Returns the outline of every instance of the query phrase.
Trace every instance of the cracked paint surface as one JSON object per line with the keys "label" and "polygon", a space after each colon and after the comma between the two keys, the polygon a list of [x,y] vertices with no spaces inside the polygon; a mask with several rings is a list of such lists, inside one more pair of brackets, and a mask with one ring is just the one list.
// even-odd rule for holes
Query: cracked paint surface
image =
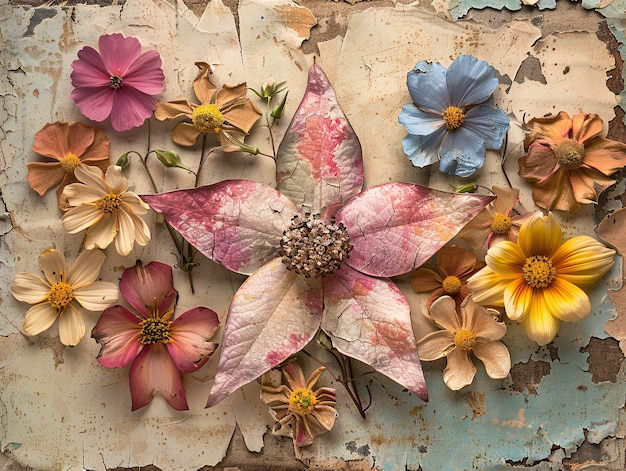
{"label": "cracked paint surface", "polygon": [[[82,119],[70,100],[69,65],[82,45],[95,44],[100,33],[118,31],[141,38],[143,46],[161,51],[167,80],[162,99],[190,96],[196,60],[211,62],[220,81],[231,83],[245,80],[256,89],[270,76],[289,83],[290,100],[277,134],[280,139],[306,86],[306,71],[314,59],[300,48],[317,19],[309,10],[286,0],[242,0],[239,4],[239,31],[231,11],[219,1],[211,1],[199,19],[181,2],[172,5],[160,0],[127,0],[124,5],[26,8],[12,7],[0,0],[0,149],[0,273],[5,281],[0,286],[0,448],[18,463],[38,469],[93,469],[153,465],[166,469],[197,469],[223,460],[237,424],[247,450],[261,451],[271,418],[258,398],[258,385],[251,383],[212,409],[203,409],[216,367],[214,361],[186,379],[190,412],[173,412],[158,397],[148,409],[131,414],[126,370],[104,370],[94,361],[99,347],[88,339],[73,349],[61,348],[53,332],[29,339],[20,333],[25,308],[11,297],[8,284],[17,271],[36,271],[35,254],[51,246],[76,252],[82,238],[62,232],[53,194],[41,199],[27,187],[25,163],[36,158],[31,151],[34,135],[47,121]],[[554,343],[540,349],[514,328],[504,337],[512,355],[513,373],[503,381],[489,380],[481,368],[473,385],[459,392],[448,391],[441,378],[442,362],[424,364],[431,401],[425,404],[380,375],[366,375],[373,402],[364,424],[344,396],[339,395],[337,426],[299,456],[305,464],[324,467],[350,460],[357,469],[472,469],[505,470],[521,464],[543,470],[568,459],[584,443],[599,443],[615,455],[621,451],[611,440],[623,435],[625,383],[623,362],[604,377],[590,366],[595,345],[612,334],[624,345],[623,311],[615,309],[622,277],[619,262],[592,293],[593,314],[581,323],[565,325]],[[502,82],[495,99],[514,119],[507,149],[507,172],[514,185],[521,188],[525,208],[534,208],[529,189],[516,175],[524,120],[559,110],[596,112],[608,123],[619,100],[606,86],[606,71],[616,66],[604,43],[590,32],[562,32],[543,37],[540,29],[528,20],[511,21],[496,30],[475,21],[451,22],[419,7],[398,5],[355,12],[348,17],[345,35],[319,44],[318,61],[326,71],[363,146],[366,187],[389,181],[409,181],[449,190],[450,179],[434,171],[414,169],[401,151],[402,128],[397,122],[398,110],[409,101],[405,75],[421,58],[448,64],[457,54],[472,53],[496,67]],[[185,290],[185,278],[177,271],[181,311],[203,301],[224,319],[231,297],[244,279],[205,261],[195,284],[202,287],[194,298]],[[203,184],[231,178],[248,178],[275,185],[273,162],[241,156],[215,157],[206,163]],[[155,223],[156,241],[125,259],[109,254],[102,278],[114,281],[135,258],[156,259],[175,264],[164,229]],[[472,8],[504,8],[516,10],[529,3],[539,10],[554,8],[552,0],[434,1],[436,9],[458,19]],[[618,41],[626,43],[624,3],[590,0],[581,6],[601,12]],[[145,132],[132,130],[118,139],[104,126],[112,141],[112,159],[132,148],[145,148]],[[594,208],[585,208],[576,218],[562,221],[566,235],[594,234]],[[488,152],[486,166],[475,176],[490,184],[506,184],[495,150]],[[418,315],[424,300],[403,280],[398,281],[412,308],[417,336],[430,329]],[[157,184],[165,190],[190,185],[193,177],[182,172],[173,174],[156,169]],[[152,148],[172,148],[166,123],[153,122]],[[607,209],[621,209],[622,183],[608,195]],[[150,188],[135,165],[130,174],[139,190]],[[267,149],[266,133],[256,131],[250,142]],[[197,159],[193,151],[182,151],[183,161]],[[519,72],[523,62],[535,72]],[[97,317],[87,318],[89,330]]]}

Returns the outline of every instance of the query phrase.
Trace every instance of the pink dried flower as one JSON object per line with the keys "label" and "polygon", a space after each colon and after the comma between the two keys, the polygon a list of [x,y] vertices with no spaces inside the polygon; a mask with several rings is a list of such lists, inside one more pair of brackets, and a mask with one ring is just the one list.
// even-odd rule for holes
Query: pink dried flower
{"label": "pink dried flower", "polygon": [[189,410],[181,374],[194,372],[205,364],[217,347],[215,343],[209,342],[219,327],[219,321],[215,312],[207,308],[197,307],[172,320],[178,294],[173,286],[172,270],[170,266],[157,262],[152,262],[145,266],[139,260],[136,265],[124,271],[119,285],[122,295],[136,312],[135,313],[120,305],[113,306],[105,310],[90,334],[102,347],[97,359],[100,364],[108,368],[122,368],[132,363],[130,371],[130,388],[132,400],[132,410],[136,410],[150,403],[155,392],[161,393],[170,406],[178,410]]}
{"label": "pink dried flower", "polygon": [[152,97],[162,92],[164,80],[164,75],[161,68],[162,62],[159,54],[155,49],[141,53],[141,45],[138,39],[133,37],[126,38],[120,33],[108,35],[102,35],[99,39],[99,51],[87,45],[78,52],[78,59],[72,62],[71,80],[74,87],[71,96],[86,117],[97,122],[105,121],[110,115],[112,127],[117,131],[124,131],[142,125],[146,118],[150,117],[155,108],[156,100]]}

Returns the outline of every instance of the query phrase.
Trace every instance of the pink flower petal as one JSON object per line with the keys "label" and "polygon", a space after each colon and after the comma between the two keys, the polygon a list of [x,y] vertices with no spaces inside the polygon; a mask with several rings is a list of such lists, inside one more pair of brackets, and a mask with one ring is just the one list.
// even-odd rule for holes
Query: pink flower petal
{"label": "pink flower petal", "polygon": [[165,344],[178,370],[184,373],[194,372],[205,364],[217,347],[216,343],[207,341],[213,337],[219,326],[219,320],[217,314],[212,310],[202,307],[197,307],[176,318],[170,326],[170,331],[173,341]]}
{"label": "pink flower petal", "polygon": [[314,213],[320,213],[325,218],[331,218],[346,201],[361,190],[363,183],[363,171],[361,147],[358,139],[342,110],[328,79],[320,67],[314,64],[309,71],[307,89],[300,105],[280,145],[277,160],[277,189],[291,200],[299,210],[305,208]]}
{"label": "pink flower petal", "polygon": [[183,385],[181,373],[176,368],[164,344],[156,343],[144,347],[131,366],[129,381],[132,401],[132,411],[136,410],[150,403],[155,393],[161,393],[169,405],[176,410],[188,410],[185,391]]}
{"label": "pink flower petal", "polygon": [[142,125],[146,119],[150,117],[155,108],[156,101],[153,97],[142,92],[130,86],[125,85],[114,91],[113,98],[113,103],[111,111],[111,125],[117,131],[125,131]]}
{"label": "pink flower petal", "polygon": [[136,356],[141,346],[139,339],[140,327],[139,325],[140,319],[122,306],[112,306],[104,311],[96,324],[92,330],[91,336],[95,341],[101,345],[101,349],[96,360],[103,366],[109,368],[121,368],[127,366]]}
{"label": "pink flower petal", "polygon": [[250,274],[263,265],[278,256],[280,246],[279,242],[291,219],[298,212],[290,200],[269,186],[257,182],[242,180],[232,180],[190,190],[182,190],[156,195],[141,196],[155,211],[162,212],[168,222],[207,257],[222,264],[233,271],[244,274]]}
{"label": "pink flower petal", "polygon": [[100,87],[76,87],[71,93],[71,97],[76,103],[83,115],[92,120],[99,122],[103,121],[108,118],[113,107],[115,91],[108,86]]}
{"label": "pink flower petal", "polygon": [[99,41],[99,50],[103,61],[109,73],[122,78],[133,63],[141,54],[141,45],[138,39],[134,37],[125,38],[123,34],[117,33],[113,34],[100,36]]}
{"label": "pink flower petal", "polygon": [[490,196],[448,193],[413,184],[403,183],[388,183],[371,188],[352,198],[337,214],[337,219],[346,226],[353,247],[347,263],[355,269],[372,276],[389,277],[406,273],[423,264],[454,236],[494,198]]}
{"label": "pink flower petal", "polygon": [[240,387],[260,376],[306,346],[319,329],[322,306],[322,297],[319,286],[309,284],[306,279],[286,269],[281,259],[274,259],[251,275],[233,297],[223,334],[223,343],[214,384],[208,400],[207,407],[213,406]]}
{"label": "pink flower petal", "polygon": [[124,86],[129,86],[143,93],[150,95],[155,95],[162,92],[165,77],[161,67],[162,63],[159,53],[154,50],[149,50],[142,54],[129,68],[123,78],[123,82]]}
{"label": "pink flower petal", "polygon": [[72,84],[75,88],[88,88],[109,87],[110,83],[110,74],[106,67],[100,54],[93,47],[87,46],[78,51],[78,60],[73,61],[71,65],[73,70],[70,75]]}
{"label": "pink flower petal", "polygon": [[346,355],[366,363],[426,401],[428,396],[411,323],[410,308],[402,292],[390,281],[373,278],[362,274],[345,265],[336,272],[323,278],[324,294],[324,310],[321,327],[331,338],[334,347]]}
{"label": "pink flower petal", "polygon": [[173,286],[173,281],[172,268],[168,265],[154,261],[145,266],[139,260],[134,267],[126,269],[122,275],[119,285],[120,291],[122,295],[126,300],[141,316],[148,317],[154,313],[164,314],[171,309],[172,309],[176,299],[177,293]]}

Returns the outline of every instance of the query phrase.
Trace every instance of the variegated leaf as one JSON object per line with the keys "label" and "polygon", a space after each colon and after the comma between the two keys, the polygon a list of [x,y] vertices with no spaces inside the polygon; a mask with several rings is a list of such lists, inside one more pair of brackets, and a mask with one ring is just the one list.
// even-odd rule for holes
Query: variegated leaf
{"label": "variegated leaf", "polygon": [[410,308],[404,296],[394,283],[385,279],[376,279],[358,272],[345,265],[335,273],[324,278],[324,310],[321,327],[330,336],[333,346],[343,354],[361,361],[405,387],[423,400],[427,400],[428,396],[411,322]]}
{"label": "variegated leaf", "polygon": [[287,270],[280,258],[265,265],[248,278],[234,296],[225,325],[221,352],[214,384],[206,406],[213,406],[240,387],[262,375],[305,347],[319,329],[322,310],[322,296],[319,282],[308,283],[305,278]]}
{"label": "variegated leaf", "polygon": [[269,186],[257,182],[245,180],[230,180],[194,189],[174,191],[155,195],[143,195],[142,198],[156,211],[162,213],[167,221],[201,252],[210,259],[220,263],[231,270],[243,274],[250,274],[263,265],[278,256],[279,242],[283,232],[288,227],[291,218],[298,212],[290,200]]}
{"label": "variegated leaf", "polygon": [[318,213],[329,220],[345,202],[361,190],[363,183],[363,169],[361,147],[357,137],[341,108],[328,79],[320,67],[314,64],[309,71],[308,82],[306,92],[280,145],[277,158],[277,189],[290,198],[297,208],[305,212]]}
{"label": "variegated leaf", "polygon": [[348,264],[357,270],[373,276],[388,277],[404,274],[421,265],[431,257],[452,238],[494,198],[490,196],[448,193],[409,183],[387,183],[366,190],[349,201],[337,214],[337,220],[346,226],[353,248],[349,255]]}

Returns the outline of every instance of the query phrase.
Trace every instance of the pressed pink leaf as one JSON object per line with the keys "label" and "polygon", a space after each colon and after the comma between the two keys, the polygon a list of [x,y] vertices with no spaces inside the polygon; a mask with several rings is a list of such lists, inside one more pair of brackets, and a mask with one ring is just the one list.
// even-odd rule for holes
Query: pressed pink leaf
{"label": "pressed pink leaf", "polygon": [[326,76],[320,67],[314,64],[309,71],[307,88],[304,96],[279,147],[277,158],[277,189],[291,199],[298,209],[320,214],[327,219],[333,216],[346,201],[361,190],[363,183],[363,170],[361,146],[355,133],[338,103],[337,98]]}
{"label": "pressed pink leaf", "polygon": [[395,284],[388,280],[373,278],[358,272],[344,265],[336,273],[323,278],[324,294],[324,310],[321,327],[330,336],[333,346],[343,354],[361,361],[405,387],[423,400],[427,400],[428,396],[411,322],[410,308],[404,296]]}
{"label": "pressed pink leaf", "polygon": [[194,189],[174,191],[155,195],[143,195],[142,197],[154,210],[163,214],[166,220],[192,244],[207,257],[222,264],[233,271],[248,275],[269,261],[277,257],[280,246],[279,242],[291,219],[298,212],[290,200],[269,186],[257,182],[244,180],[230,180]]}
{"label": "pressed pink leaf", "polygon": [[349,255],[348,264],[360,272],[379,277],[390,277],[406,273],[423,264],[451,239],[494,198],[489,196],[448,193],[413,184],[403,183],[388,183],[368,189],[350,200],[337,214],[337,220],[345,225],[353,248]]}
{"label": "pressed pink leaf", "polygon": [[261,268],[250,277],[246,281],[234,295],[224,329],[223,342],[214,384],[208,399],[207,407],[213,406],[240,387],[259,377],[305,347],[319,329],[322,310],[322,298],[320,284],[313,281],[310,285],[306,279],[286,269],[280,258],[276,259]]}

